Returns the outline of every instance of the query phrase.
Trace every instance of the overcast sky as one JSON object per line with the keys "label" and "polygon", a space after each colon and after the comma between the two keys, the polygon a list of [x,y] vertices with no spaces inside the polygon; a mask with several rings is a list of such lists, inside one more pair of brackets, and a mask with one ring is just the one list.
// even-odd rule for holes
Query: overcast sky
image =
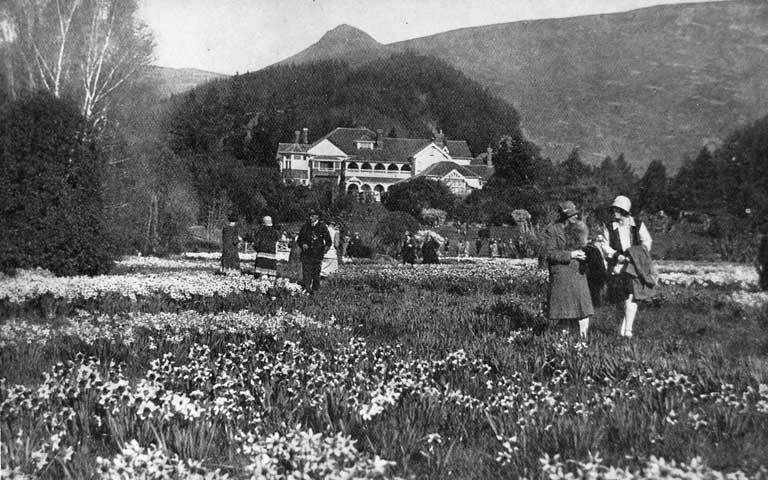
{"label": "overcast sky", "polygon": [[189,67],[229,74],[257,70],[290,56],[317,42],[324,33],[340,24],[349,24],[362,30],[384,44],[465,27],[532,19],[563,17],[625,11],[659,4],[690,3],[685,0],[139,0],[141,17],[154,32],[157,45],[155,56],[157,65],[180,68]]}

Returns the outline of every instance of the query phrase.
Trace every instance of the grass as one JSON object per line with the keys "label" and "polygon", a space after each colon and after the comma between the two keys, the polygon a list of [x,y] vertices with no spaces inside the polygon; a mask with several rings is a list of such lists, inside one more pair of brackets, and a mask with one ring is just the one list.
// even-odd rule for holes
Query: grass
{"label": "grass", "polygon": [[[755,472],[768,463],[768,413],[759,409],[758,385],[768,383],[768,314],[721,301],[718,289],[667,287],[656,301],[641,306],[632,342],[618,338],[616,312],[611,306],[597,308],[587,345],[578,344],[575,334],[561,334],[573,325],[549,325],[539,312],[545,294],[544,278],[532,271],[473,274],[476,269],[410,270],[352,266],[323,282],[320,293],[310,297],[234,298],[224,302],[193,302],[188,305],[155,305],[145,311],[186,308],[217,312],[247,307],[264,315],[296,311],[334,328],[286,328],[276,337],[245,331],[237,334],[197,330],[179,336],[162,327],[138,329],[131,344],[62,337],[47,346],[7,345],[0,348],[4,386],[0,386],[0,423],[4,439],[25,427],[31,448],[25,453],[7,445],[4,457],[27,472],[34,471],[31,451],[46,444],[54,426],[67,432],[65,444],[76,448],[73,462],[61,462],[51,453],[43,478],[94,476],[96,455],[112,456],[133,437],[144,445],[160,442],[168,452],[185,459],[197,459],[239,478],[250,460],[237,447],[234,431],[257,421],[257,432],[291,438],[288,425],[353,438],[361,455],[379,456],[397,463],[389,473],[412,478],[505,478],[542,476],[540,457],[557,455],[582,462],[598,451],[608,465],[636,469],[653,455],[685,462],[699,455],[716,470]],[[187,395],[202,391],[204,406],[217,399],[230,399],[239,410],[198,422],[144,417],[128,403],[119,403],[121,412],[107,417],[96,401],[100,379],[89,389],[76,381],[88,355],[101,360],[99,369],[113,381],[120,376],[106,367],[111,359],[122,365],[122,374],[133,384],[153,370],[169,392]],[[52,408],[72,408],[79,427],[64,423],[37,424],[29,413],[11,408],[9,384],[39,385],[53,363],[69,360],[75,369],[57,377],[55,390],[63,393],[64,403],[40,403],[38,414]],[[383,410],[367,417],[361,407],[380,401]],[[43,319],[28,313],[28,319],[41,323],[62,322],[63,318]],[[283,265],[281,273],[298,276],[297,266]],[[113,311],[135,309],[120,303]],[[96,426],[94,417],[112,419]],[[254,399],[239,396],[247,390]]]}

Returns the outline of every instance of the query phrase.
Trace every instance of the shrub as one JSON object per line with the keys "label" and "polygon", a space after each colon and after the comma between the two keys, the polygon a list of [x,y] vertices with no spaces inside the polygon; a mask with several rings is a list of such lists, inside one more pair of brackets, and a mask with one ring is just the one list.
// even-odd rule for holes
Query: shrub
{"label": "shrub", "polygon": [[452,212],[456,198],[450,190],[444,183],[422,177],[417,177],[412,180],[401,182],[392,186],[382,197],[382,202],[388,210],[405,212],[417,218],[425,208],[434,208]]}
{"label": "shrub", "polygon": [[384,216],[377,225],[374,233],[377,244],[381,245],[384,251],[390,255],[395,255],[399,244],[404,235],[405,231],[410,231],[414,234],[419,228],[419,222],[409,214],[404,212],[391,212]]}
{"label": "shrub", "polygon": [[108,270],[112,263],[113,251],[106,237],[102,217],[101,176],[100,156],[95,144],[84,135],[84,120],[73,105],[46,95],[40,95],[10,103],[0,115],[0,169],[3,173],[0,183],[0,229],[3,233],[0,245],[1,269],[7,272],[26,267],[43,267],[58,275],[97,274]]}

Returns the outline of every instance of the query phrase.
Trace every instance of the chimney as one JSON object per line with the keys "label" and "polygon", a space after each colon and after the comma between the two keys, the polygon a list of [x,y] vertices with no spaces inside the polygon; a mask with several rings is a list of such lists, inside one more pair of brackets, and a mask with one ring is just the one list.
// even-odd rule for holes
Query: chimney
{"label": "chimney", "polygon": [[439,132],[435,134],[435,138],[434,140],[435,144],[439,147],[443,147],[445,144],[445,136],[442,131],[443,130],[439,130]]}
{"label": "chimney", "polygon": [[376,132],[376,139],[375,148],[381,148],[383,144],[383,140],[384,136],[383,133],[383,129],[377,129]]}
{"label": "chimney", "polygon": [[490,145],[487,149],[487,153],[486,164],[488,166],[493,166],[492,158],[493,156],[493,149]]}
{"label": "chimney", "polygon": [[299,143],[300,139],[301,132],[298,130],[297,129],[294,133],[294,143],[297,144]]}
{"label": "chimney", "polygon": [[305,126],[302,130],[302,143],[304,144],[308,144],[308,128],[306,127]]}

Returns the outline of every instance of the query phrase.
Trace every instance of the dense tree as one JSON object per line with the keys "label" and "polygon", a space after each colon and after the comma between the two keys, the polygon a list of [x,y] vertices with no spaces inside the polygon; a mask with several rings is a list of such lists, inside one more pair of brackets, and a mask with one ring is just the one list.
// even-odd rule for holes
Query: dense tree
{"label": "dense tree", "polygon": [[411,215],[405,212],[390,212],[380,219],[374,230],[374,236],[378,243],[384,247],[386,252],[394,257],[397,254],[399,245],[406,231],[414,233],[418,231],[419,227],[419,222]]}
{"label": "dense tree", "polygon": [[558,183],[561,185],[574,185],[586,180],[589,180],[592,175],[592,168],[581,160],[578,148],[574,148],[570,153],[567,159],[557,166]]}
{"label": "dense tree", "polygon": [[673,203],[678,209],[689,210],[713,211],[722,209],[723,194],[719,178],[721,173],[713,156],[707,148],[703,148],[694,160],[684,162],[680,170],[672,181],[670,195]]}
{"label": "dense tree", "polygon": [[540,181],[541,173],[541,161],[538,146],[526,140],[520,135],[512,136],[507,134],[498,142],[498,147],[493,153],[493,162],[495,169],[494,175],[504,179],[512,186],[530,186]]}
{"label": "dense tree", "polygon": [[650,213],[655,213],[661,210],[669,209],[668,180],[665,164],[658,160],[654,160],[649,165],[645,173],[638,183],[637,188],[637,209]]}
{"label": "dense tree", "polygon": [[399,183],[392,186],[382,196],[382,202],[386,208],[392,211],[400,211],[408,213],[418,219],[422,210],[426,208],[435,208],[448,212],[452,212],[456,199],[448,187],[441,182],[421,177],[417,177],[412,180]]}
{"label": "dense tree", "polygon": [[102,217],[101,175],[102,163],[98,150],[83,134],[84,119],[73,105],[44,94],[10,103],[0,114],[0,188],[0,254],[2,270],[8,271],[21,267],[44,267],[58,275],[95,274],[106,271],[111,265],[113,252],[106,237]]}

